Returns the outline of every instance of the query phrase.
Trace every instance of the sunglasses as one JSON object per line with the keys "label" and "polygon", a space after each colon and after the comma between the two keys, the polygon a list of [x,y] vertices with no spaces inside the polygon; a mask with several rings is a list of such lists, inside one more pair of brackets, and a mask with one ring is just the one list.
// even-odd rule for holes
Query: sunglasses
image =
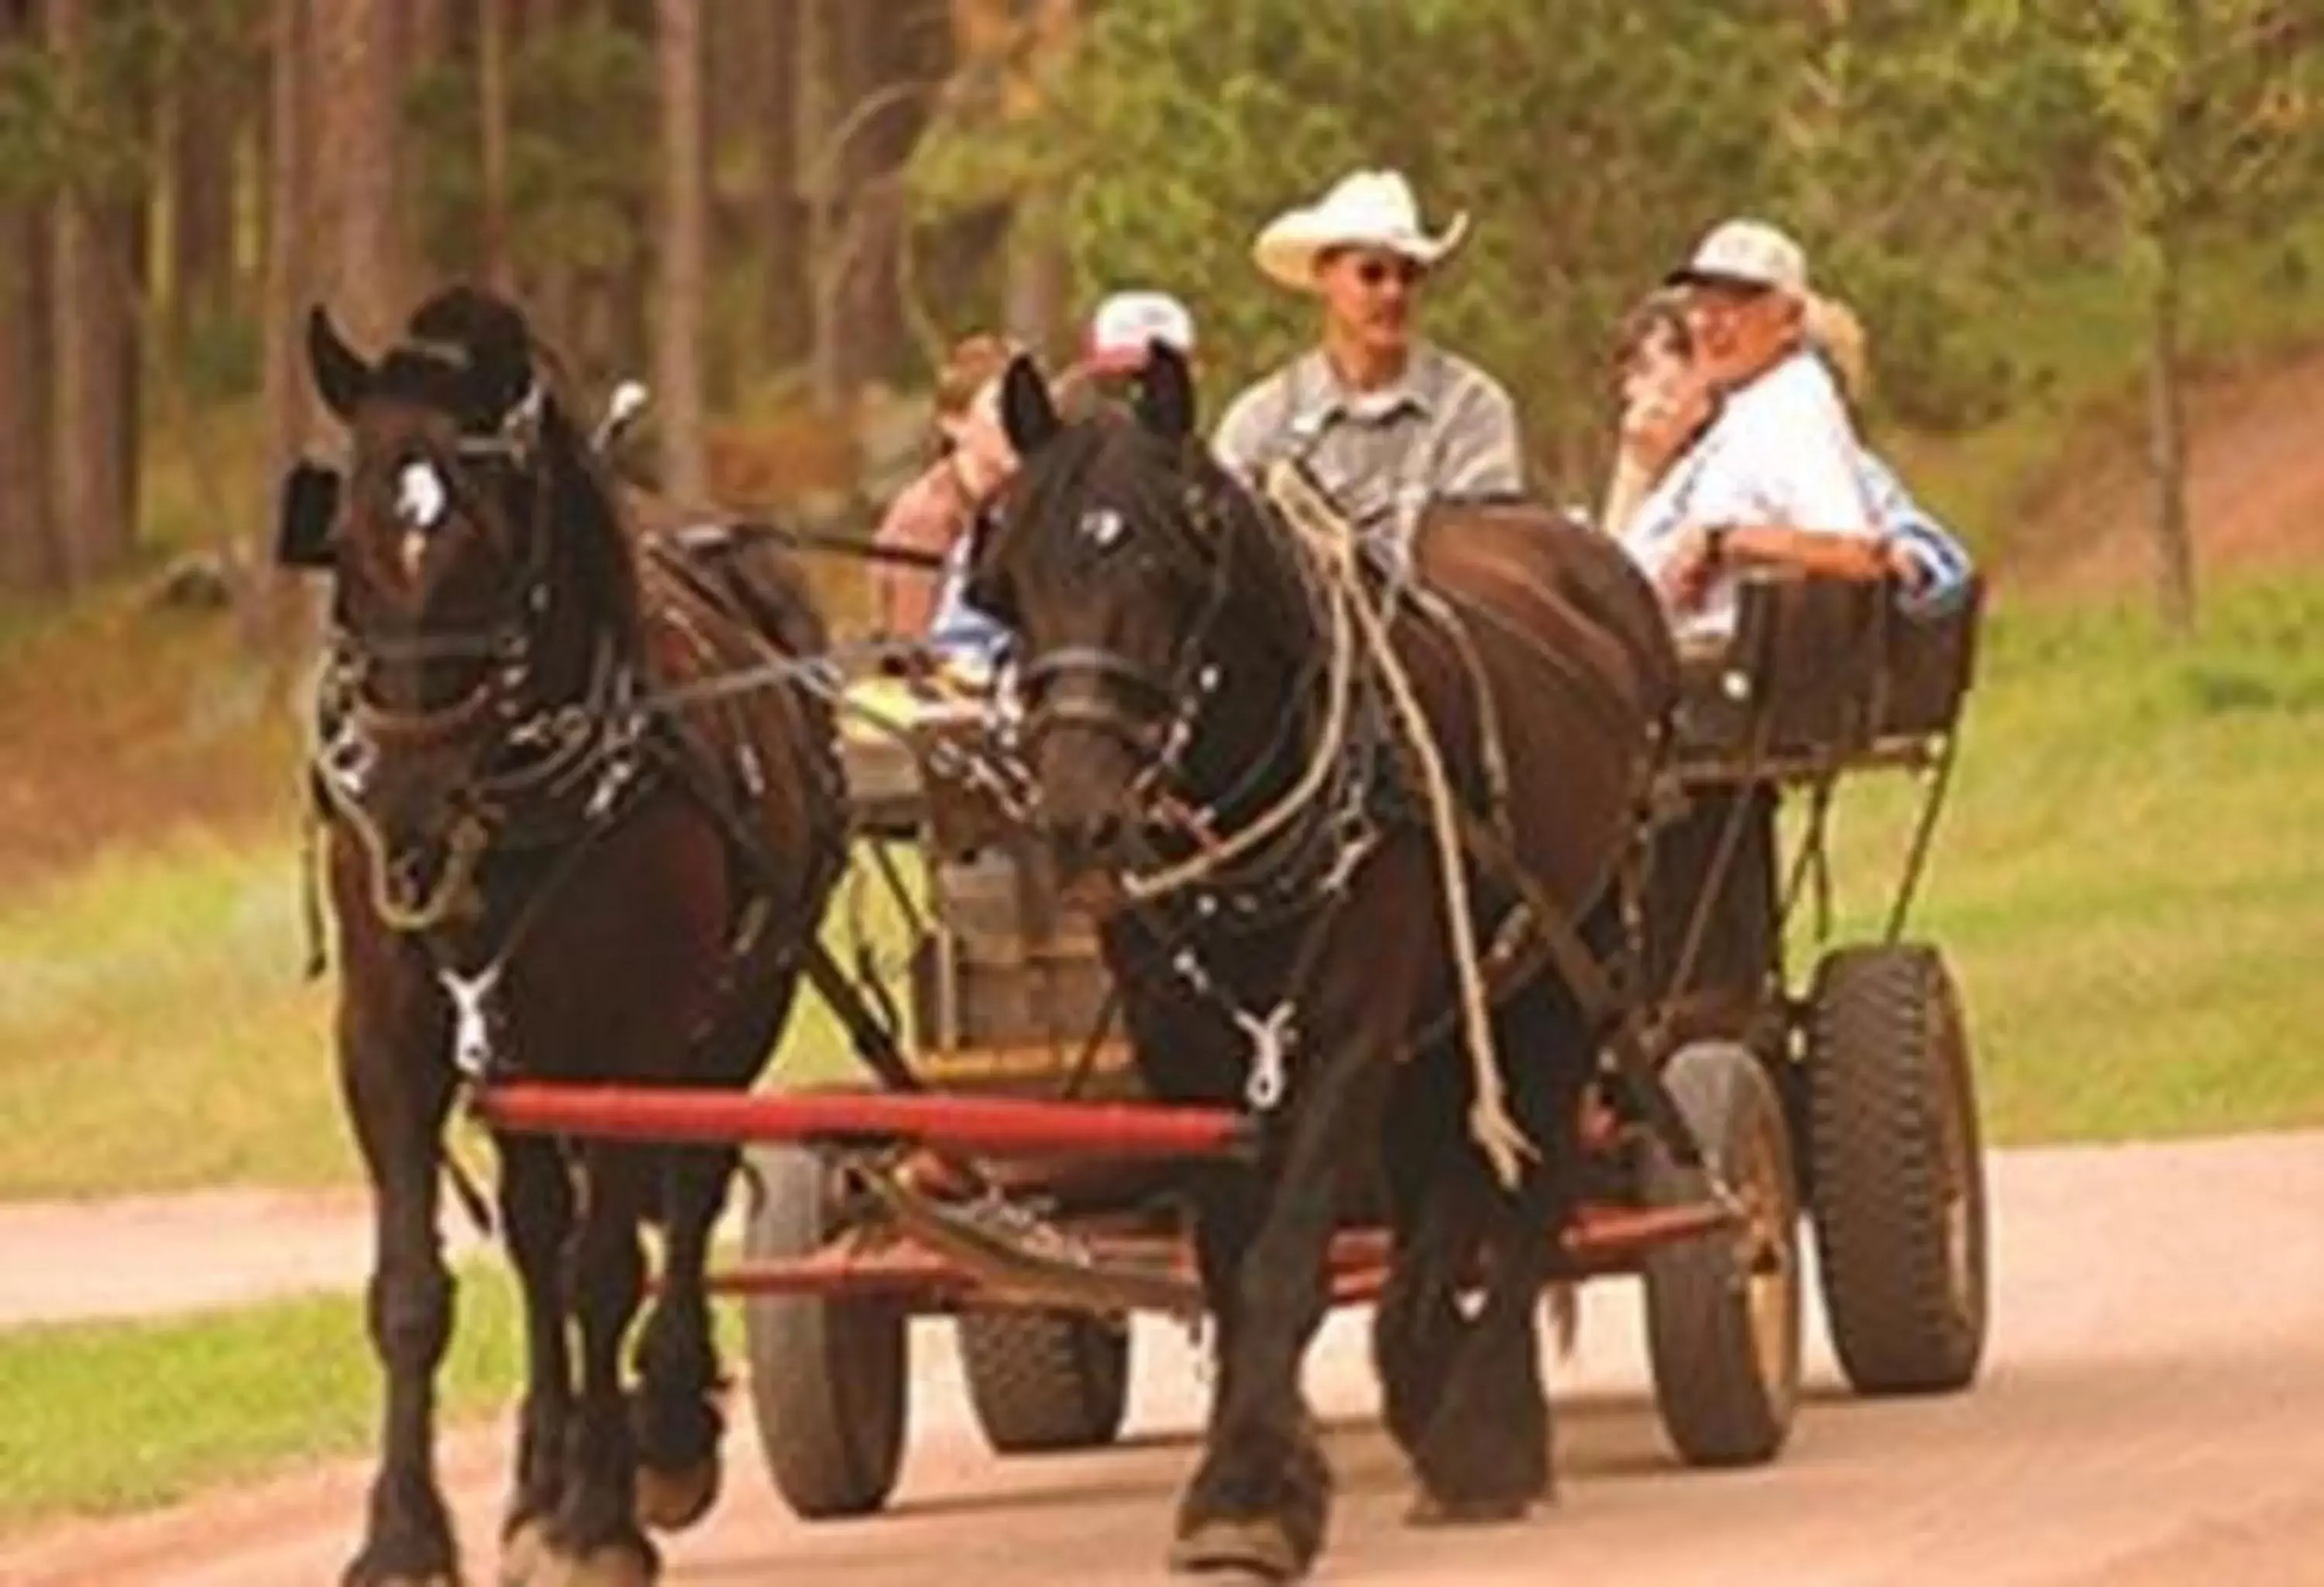
{"label": "sunglasses", "polygon": [[1369,257],[1360,261],[1355,267],[1356,278],[1366,287],[1378,289],[1393,281],[1409,287],[1425,279],[1426,270],[1416,262],[1403,258]]}

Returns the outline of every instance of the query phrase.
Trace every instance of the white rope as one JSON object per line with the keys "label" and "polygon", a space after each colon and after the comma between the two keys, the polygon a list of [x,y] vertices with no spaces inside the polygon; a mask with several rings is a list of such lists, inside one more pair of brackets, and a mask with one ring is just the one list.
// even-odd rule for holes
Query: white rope
{"label": "white rope", "polygon": [[1425,711],[1389,638],[1387,613],[1343,592],[1360,588],[1355,536],[1344,521],[1293,466],[1280,463],[1268,473],[1266,493],[1318,555],[1342,600],[1352,610],[1420,772],[1441,872],[1466,1047],[1473,1070],[1474,1095],[1469,1120],[1472,1138],[1504,1187],[1516,1187],[1524,1158],[1537,1154],[1508,1112],[1506,1093],[1492,1039],[1489,999],[1471,914],[1465,863],[1451,783]]}
{"label": "white rope", "polygon": [[1345,735],[1354,675],[1353,624],[1350,619],[1351,598],[1348,582],[1333,577],[1326,586],[1332,650],[1326,715],[1306,768],[1294,787],[1254,819],[1176,864],[1144,872],[1128,872],[1120,880],[1126,897],[1137,902],[1149,902],[1204,880],[1273,835],[1321,795],[1338,761]]}

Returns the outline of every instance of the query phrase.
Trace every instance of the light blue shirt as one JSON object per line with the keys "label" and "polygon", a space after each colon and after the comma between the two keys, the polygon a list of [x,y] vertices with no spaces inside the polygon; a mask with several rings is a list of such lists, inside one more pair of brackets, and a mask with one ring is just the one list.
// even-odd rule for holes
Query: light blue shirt
{"label": "light blue shirt", "polygon": [[1911,496],[1894,470],[1868,448],[1858,447],[1855,473],[1875,526],[1883,536],[1904,545],[1924,573],[1919,587],[1899,592],[1899,609],[1916,620],[1933,621],[1953,614],[1968,599],[1974,568],[1967,551],[1952,535]]}
{"label": "light blue shirt", "polygon": [[991,669],[1012,637],[1010,630],[989,614],[969,604],[965,596],[970,548],[977,537],[962,533],[946,554],[928,639],[932,645],[951,659]]}

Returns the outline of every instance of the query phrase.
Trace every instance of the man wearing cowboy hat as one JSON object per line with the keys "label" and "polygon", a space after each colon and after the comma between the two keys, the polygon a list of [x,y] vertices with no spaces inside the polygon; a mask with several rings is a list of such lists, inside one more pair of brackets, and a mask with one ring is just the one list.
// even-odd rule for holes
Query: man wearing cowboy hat
{"label": "man wearing cowboy hat", "polygon": [[1508,497],[1522,494],[1522,447],[1513,401],[1491,376],[1414,335],[1416,299],[1429,273],[1459,246],[1468,226],[1464,214],[1434,236],[1425,231],[1410,186],[1397,171],[1363,170],[1341,180],[1318,203],[1286,212],[1259,233],[1253,254],[1262,272],[1282,285],[1318,296],[1323,311],[1321,345],[1247,390],[1230,406],[1214,437],[1214,450],[1227,467],[1251,478],[1285,457],[1304,461],[1359,529],[1392,532],[1398,546],[1423,506],[1432,500]]}

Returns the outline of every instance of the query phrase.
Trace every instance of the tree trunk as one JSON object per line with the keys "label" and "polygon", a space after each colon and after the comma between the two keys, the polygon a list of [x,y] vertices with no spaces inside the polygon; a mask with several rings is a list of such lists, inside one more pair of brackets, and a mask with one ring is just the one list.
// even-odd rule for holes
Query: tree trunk
{"label": "tree trunk", "polygon": [[2189,448],[2184,395],[2183,308],[2185,254],[2185,218],[2167,205],[2155,227],[2149,375],[2149,461],[2153,488],[2160,612],[2166,631],[2180,638],[2191,634],[2196,622],[2195,571],[2189,494]]}
{"label": "tree trunk", "polygon": [[397,181],[401,49],[395,0],[327,0],[311,11],[316,80],[314,158],[307,196],[313,245],[311,293],[331,309],[341,328],[359,349],[374,353],[389,339],[405,310]]}
{"label": "tree trunk", "polygon": [[1071,271],[1063,247],[1052,201],[1044,197],[1031,196],[1019,199],[1010,220],[1003,321],[1008,336],[1027,347],[1055,352],[1066,337]]}
{"label": "tree trunk", "polygon": [[510,126],[507,62],[511,32],[507,0],[481,0],[477,21],[481,182],[482,277],[491,288],[504,294],[514,291],[508,243],[508,148]]}
{"label": "tree trunk", "polygon": [[[50,242],[51,295],[51,497],[64,586],[75,588],[107,573],[125,558],[133,540],[133,506],[123,460],[124,408],[134,401],[124,381],[132,352],[121,282],[134,279],[134,263],[124,256],[129,235],[103,194],[68,189],[54,200]],[[48,51],[69,76],[86,68],[88,13],[84,0],[51,0],[43,14]]]}
{"label": "tree trunk", "polygon": [[658,0],[655,44],[659,66],[662,208],[653,345],[662,488],[681,501],[698,502],[706,495],[702,366],[702,307],[706,281],[706,181],[700,22],[693,0]]}
{"label": "tree trunk", "polygon": [[759,343],[761,353],[776,368],[790,366],[807,354],[812,337],[813,312],[809,276],[809,216],[802,196],[801,139],[802,95],[800,44],[804,14],[816,0],[775,0],[766,16],[763,107],[760,169],[762,213],[759,242],[765,252]]}
{"label": "tree trunk", "polygon": [[801,250],[808,281],[810,399],[817,412],[831,416],[852,409],[853,391],[843,304],[844,271],[839,254],[845,242],[835,163],[825,148],[840,119],[843,60],[835,0],[798,0],[797,83],[798,98],[797,156],[801,174],[799,195],[805,220]]}
{"label": "tree trunk", "polygon": [[[1071,269],[1064,248],[1063,224],[1056,194],[1039,193],[1022,196],[1011,218],[1003,318],[1010,335],[1028,346],[1060,354],[1071,344]],[[1048,63],[1072,48],[1079,23],[1078,0],[1039,0],[1033,16],[1035,55]]]}
{"label": "tree trunk", "polygon": [[195,70],[182,74],[174,88],[171,130],[171,178],[172,185],[169,235],[170,316],[172,340],[181,346],[188,329],[215,318],[230,304],[234,283],[235,162],[242,121],[234,84],[212,73]]}
{"label": "tree trunk", "polygon": [[266,187],[267,217],[263,324],[263,400],[268,427],[269,479],[276,477],[305,449],[317,429],[309,374],[305,366],[301,328],[311,297],[307,193],[310,174],[312,42],[308,0],[271,0],[268,42],[270,60]]}
{"label": "tree trunk", "polygon": [[[63,571],[50,511],[50,469],[47,251],[40,208],[29,203],[0,205],[0,591],[33,592],[53,589],[62,582]],[[0,6],[0,44],[16,45],[31,29],[18,5]]]}

